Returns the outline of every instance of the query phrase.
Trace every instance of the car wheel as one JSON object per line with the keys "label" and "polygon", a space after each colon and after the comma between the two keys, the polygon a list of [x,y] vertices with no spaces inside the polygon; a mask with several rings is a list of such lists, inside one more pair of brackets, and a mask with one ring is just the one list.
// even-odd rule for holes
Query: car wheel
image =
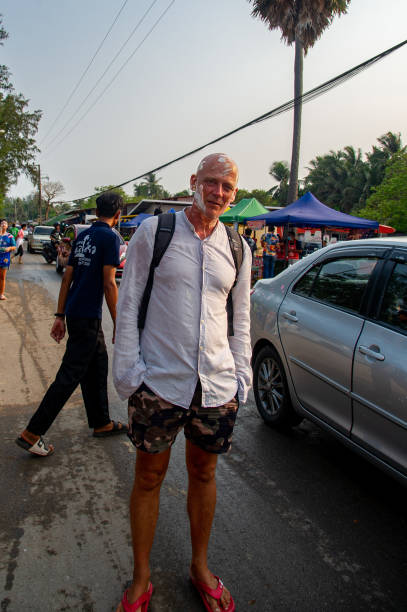
{"label": "car wheel", "polygon": [[270,346],[266,346],[260,351],[255,360],[253,371],[253,384],[255,399],[258,411],[263,419],[268,425],[276,427],[288,427],[296,425],[301,422],[302,419],[293,409],[290,397],[286,376],[282,362],[275,349]]}

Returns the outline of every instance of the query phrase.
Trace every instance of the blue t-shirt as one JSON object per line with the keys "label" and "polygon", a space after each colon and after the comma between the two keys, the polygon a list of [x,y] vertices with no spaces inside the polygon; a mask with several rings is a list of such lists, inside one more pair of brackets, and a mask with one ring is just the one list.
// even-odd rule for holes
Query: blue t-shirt
{"label": "blue t-shirt", "polygon": [[69,290],[65,312],[67,316],[78,318],[102,318],[102,307],[104,292],[103,269],[104,265],[118,266],[120,262],[119,256],[120,242],[118,235],[105,222],[96,221],[91,227],[79,234],[75,242],[67,264],[74,267],[73,282]]}
{"label": "blue t-shirt", "polygon": [[0,268],[8,268],[10,264],[10,252],[4,252],[3,249],[11,246],[15,246],[15,241],[13,237],[10,233],[5,233],[4,235],[0,235]]}

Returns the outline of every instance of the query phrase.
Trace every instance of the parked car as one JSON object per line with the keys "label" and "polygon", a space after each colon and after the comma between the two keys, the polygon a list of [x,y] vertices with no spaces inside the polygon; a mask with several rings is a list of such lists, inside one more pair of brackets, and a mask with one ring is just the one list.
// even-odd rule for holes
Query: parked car
{"label": "parked car", "polygon": [[298,424],[305,416],[374,463],[407,485],[407,239],[387,238],[340,242],[326,247],[304,258],[274,278],[256,282],[251,298],[254,393],[258,410],[266,423],[273,426],[288,426]]}
{"label": "parked car", "polygon": [[[120,241],[120,263],[116,270],[116,280],[120,280],[122,276],[126,258],[127,244],[123,238],[117,230],[114,227],[113,230],[118,236]],[[64,238],[69,238],[71,246],[82,231],[90,227],[90,224],[74,224],[66,227],[64,234]],[[61,266],[62,268],[68,263],[64,260],[60,260],[57,258],[56,264],[56,268],[57,272],[61,272]]]}
{"label": "parked car", "polygon": [[41,252],[42,254],[44,244],[50,243],[50,236],[54,229],[54,226],[46,226],[38,225],[34,228],[33,232],[28,234],[28,240],[27,249],[29,253],[37,252]]}

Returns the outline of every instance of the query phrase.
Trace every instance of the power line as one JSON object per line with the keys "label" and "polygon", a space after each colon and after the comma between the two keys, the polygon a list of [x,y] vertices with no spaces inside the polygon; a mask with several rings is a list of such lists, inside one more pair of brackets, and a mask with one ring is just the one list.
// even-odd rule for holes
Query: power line
{"label": "power line", "polygon": [[[112,189],[119,188],[141,179],[150,173],[156,173],[166,168],[175,163],[193,155],[214,144],[246,128],[282,114],[292,109],[297,102],[302,100],[303,104],[314,99],[352,78],[407,44],[407,39],[388,49],[343,73],[327,81],[303,94],[303,95],[293,99],[236,128],[172,160],[154,168],[146,171],[135,177],[112,187]],[[97,194],[93,194],[87,196],[70,200],[77,202],[84,201]]]}
{"label": "power line", "polygon": [[[160,15],[153,25],[135,49],[125,61],[106,86],[85,112],[73,126],[54,147],[51,152],[53,152],[76,128],[102,98],[105,93],[122,71],[158,25],[164,17],[176,0],[171,0],[170,4],[167,7]],[[83,104],[88,98],[95,88],[96,86],[107,71],[107,68],[102,76],[74,114],[75,115],[80,109]],[[149,11],[157,0],[154,0],[152,4],[139,23],[138,26]],[[65,124],[64,128],[59,132],[57,136],[64,130],[67,124]],[[56,137],[51,141],[54,142]],[[67,122],[69,123],[73,117]]]}
{"label": "power line", "polygon": [[[122,45],[119,50],[110,62],[107,67],[91,89],[73,113],[56,135],[52,139],[45,149],[48,149],[54,143],[79,112],[110,68],[142,23],[158,0],[153,0],[152,2],[141,18],[136,25],[126,40]],[[63,139],[64,139],[70,134],[66,134]],[[59,146],[60,142],[59,144],[55,146]]]}
{"label": "power line", "polygon": [[117,21],[128,1],[129,0],[125,0],[123,4],[116,15],[112,23],[93,56],[81,76],[68,98],[58,115],[54,120],[42,142],[44,142],[63,113],[88,71],[107,38]]}

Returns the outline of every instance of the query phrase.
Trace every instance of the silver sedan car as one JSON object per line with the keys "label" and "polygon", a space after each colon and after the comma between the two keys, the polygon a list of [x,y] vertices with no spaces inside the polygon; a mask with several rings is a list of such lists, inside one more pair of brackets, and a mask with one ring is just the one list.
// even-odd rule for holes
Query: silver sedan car
{"label": "silver sedan car", "polygon": [[266,423],[273,426],[289,426],[298,424],[305,416],[407,485],[407,239],[387,238],[340,242],[311,254],[272,279],[258,281],[253,289],[251,303],[254,391],[257,408]]}

